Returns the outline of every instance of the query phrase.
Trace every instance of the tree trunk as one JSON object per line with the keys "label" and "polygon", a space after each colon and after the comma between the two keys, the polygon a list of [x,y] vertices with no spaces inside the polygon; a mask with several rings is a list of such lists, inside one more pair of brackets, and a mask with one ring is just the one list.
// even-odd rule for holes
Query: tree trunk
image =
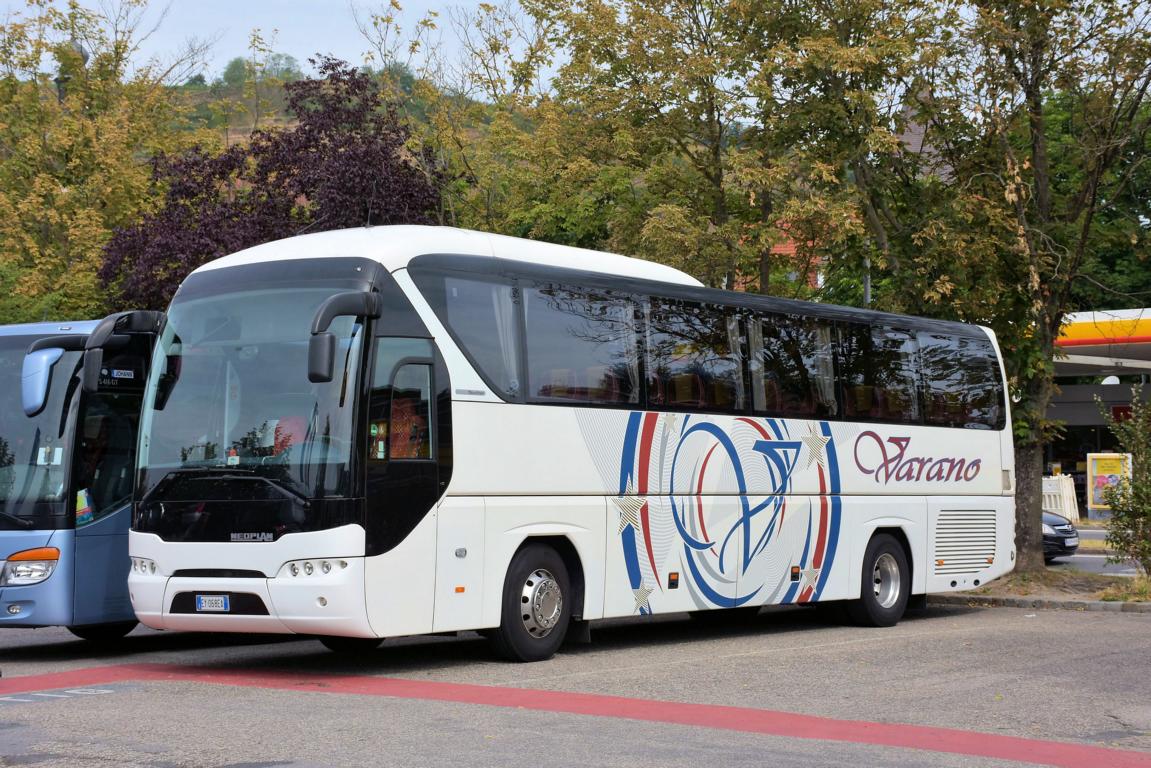
{"label": "tree trunk", "polygon": [[1015,454],[1017,486],[1015,499],[1016,509],[1015,541],[1017,551],[1016,570],[1033,572],[1045,569],[1042,540],[1042,486],[1044,449],[1042,444],[1033,443],[1026,446],[1016,446]]}

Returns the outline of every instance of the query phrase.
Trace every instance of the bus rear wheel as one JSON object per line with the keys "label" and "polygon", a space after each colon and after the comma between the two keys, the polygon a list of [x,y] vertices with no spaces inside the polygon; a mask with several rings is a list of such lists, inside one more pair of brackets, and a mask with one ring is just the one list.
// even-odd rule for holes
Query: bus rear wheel
{"label": "bus rear wheel", "polygon": [[888,534],[876,534],[868,544],[862,566],[860,599],[849,601],[845,606],[848,615],[853,622],[861,626],[884,627],[894,626],[903,616],[909,599],[911,574],[903,547],[894,537]]}
{"label": "bus rear wheel", "polygon": [[529,662],[545,660],[553,656],[562,644],[570,622],[572,597],[568,572],[563,560],[555,550],[543,544],[531,544],[521,549],[512,559],[505,581],[502,601],[501,624],[491,638],[493,646],[498,654],[512,661]]}
{"label": "bus rear wheel", "polygon": [[111,623],[67,626],[68,631],[77,637],[95,643],[106,643],[121,639],[133,630],[138,625],[137,620]]}
{"label": "bus rear wheel", "polygon": [[318,638],[325,647],[334,652],[345,654],[365,653],[375,649],[383,642],[383,638],[371,638],[336,636],[322,636]]}

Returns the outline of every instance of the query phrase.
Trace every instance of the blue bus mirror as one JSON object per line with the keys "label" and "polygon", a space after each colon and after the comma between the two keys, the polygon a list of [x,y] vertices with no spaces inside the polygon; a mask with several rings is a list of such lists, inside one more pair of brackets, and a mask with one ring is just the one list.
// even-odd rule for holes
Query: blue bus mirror
{"label": "blue bus mirror", "polygon": [[33,417],[42,411],[46,403],[51,379],[52,368],[61,358],[65,350],[57,347],[34,350],[26,354],[23,361],[21,384],[22,388],[21,393],[23,409],[27,417]]}

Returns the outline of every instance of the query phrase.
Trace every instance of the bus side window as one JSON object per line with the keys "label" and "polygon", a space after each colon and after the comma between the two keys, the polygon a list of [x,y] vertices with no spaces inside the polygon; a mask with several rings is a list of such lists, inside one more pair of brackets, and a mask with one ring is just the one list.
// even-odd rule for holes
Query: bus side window
{"label": "bus side window", "polygon": [[434,351],[428,339],[386,337],[377,339],[369,404],[369,462],[383,462],[393,459],[432,459],[431,365],[421,362],[403,362],[412,358],[430,359]]}
{"label": "bus side window", "polygon": [[408,364],[397,370],[393,385],[388,431],[388,454],[391,459],[431,459],[430,405],[431,401],[431,366],[424,364]]}

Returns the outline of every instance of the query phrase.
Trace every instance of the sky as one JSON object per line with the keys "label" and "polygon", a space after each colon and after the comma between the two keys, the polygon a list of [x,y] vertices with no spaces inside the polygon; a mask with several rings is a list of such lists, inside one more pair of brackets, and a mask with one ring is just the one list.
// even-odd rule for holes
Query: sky
{"label": "sky", "polygon": [[[190,37],[205,39],[218,38],[209,54],[204,73],[209,80],[219,75],[230,58],[247,55],[250,32],[256,27],[274,51],[291,55],[299,61],[305,72],[311,71],[305,61],[317,53],[330,54],[354,64],[362,64],[369,46],[357,29],[350,0],[167,0],[168,12],[162,24],[144,44],[141,54],[167,59]],[[447,27],[447,7],[474,8],[480,0],[401,0],[403,8],[400,20],[407,31],[431,8],[440,11],[440,43],[451,53],[455,39]],[[387,9],[387,0],[354,0],[363,17],[372,11],[381,12]],[[24,0],[0,0],[0,12],[4,18],[25,8]],[[149,7],[150,18],[157,20],[166,0],[151,0]],[[116,0],[80,0],[82,6],[98,7]]]}

